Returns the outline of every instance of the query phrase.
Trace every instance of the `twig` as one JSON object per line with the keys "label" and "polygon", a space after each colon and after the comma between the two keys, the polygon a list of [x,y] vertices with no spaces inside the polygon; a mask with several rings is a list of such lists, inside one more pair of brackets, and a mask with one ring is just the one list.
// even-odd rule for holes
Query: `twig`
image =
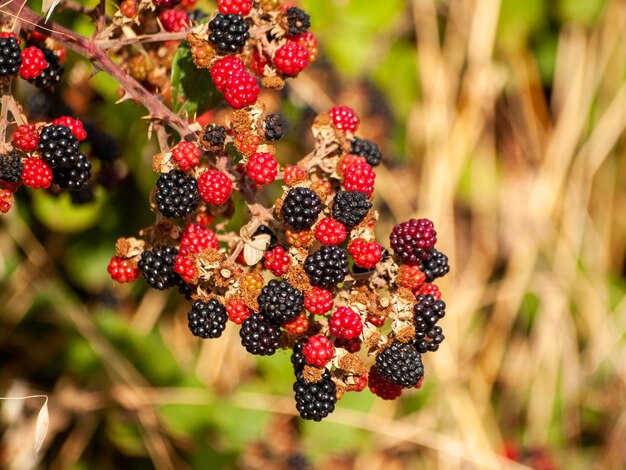
{"label": "twig", "polygon": [[0,100],[0,151],[4,152],[6,144],[6,137],[8,125],[8,113],[9,103],[11,95],[10,93],[11,87],[11,81],[9,80],[5,85],[1,85],[1,90],[2,96]]}

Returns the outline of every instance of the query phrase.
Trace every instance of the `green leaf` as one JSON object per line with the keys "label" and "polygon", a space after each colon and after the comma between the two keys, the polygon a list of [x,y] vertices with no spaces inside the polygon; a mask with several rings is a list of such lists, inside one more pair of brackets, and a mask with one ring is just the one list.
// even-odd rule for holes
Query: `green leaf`
{"label": "green leaf", "polygon": [[42,191],[33,191],[33,209],[36,216],[42,223],[52,230],[65,233],[75,233],[83,231],[96,224],[100,220],[101,210],[104,204],[104,198],[101,192],[97,191],[95,201],[91,203],[77,206],[72,203],[69,194],[65,191],[55,197],[46,194]]}
{"label": "green leaf", "polygon": [[198,69],[193,62],[191,51],[187,43],[182,43],[179,47],[173,59],[171,77],[171,89],[172,109],[177,113],[187,113],[189,116],[200,115],[218,104],[222,98],[221,94],[217,91],[213,83],[208,69]]}

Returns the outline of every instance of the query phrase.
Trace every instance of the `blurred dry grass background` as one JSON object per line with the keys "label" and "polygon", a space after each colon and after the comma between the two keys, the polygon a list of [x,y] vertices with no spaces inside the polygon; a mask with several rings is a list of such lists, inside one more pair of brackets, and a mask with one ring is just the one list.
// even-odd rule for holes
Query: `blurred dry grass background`
{"label": "blurred dry grass background", "polygon": [[[0,233],[0,252],[5,263],[0,303],[1,395],[50,394],[51,425],[40,461],[31,461],[32,420],[18,418],[34,412],[41,403],[24,403],[25,410],[2,406],[4,429],[0,460],[10,468],[162,468],[299,468],[285,457],[305,454],[319,468],[518,468],[617,469],[626,467],[626,311],[624,265],[626,242],[626,138],[626,2],[614,0],[603,1],[594,22],[563,21],[555,30],[553,73],[546,79],[539,56],[528,47],[509,48],[499,32],[503,10],[500,0],[413,0],[361,50],[362,73],[402,36],[414,45],[415,99],[393,104],[407,120],[385,128],[405,141],[387,144],[389,155],[404,147],[407,159],[390,159],[377,173],[377,202],[382,212],[379,234],[383,240],[395,222],[414,216],[427,216],[436,222],[441,250],[451,257],[452,273],[440,283],[449,310],[443,323],[446,339],[438,353],[424,357],[428,375],[423,389],[393,403],[374,401],[368,392],[343,400],[324,424],[295,424],[287,355],[256,361],[240,350],[237,329],[229,327],[221,340],[199,344],[187,333],[184,319],[187,306],[157,292],[116,288],[114,305],[93,296],[87,303],[69,279],[62,255],[71,238],[57,234],[42,236],[36,224],[25,215],[5,218]],[[332,78],[320,90],[314,71],[295,84],[291,95],[314,109],[325,109],[335,97],[364,111],[371,103],[348,84],[337,91]],[[359,2],[303,2],[313,13],[330,5],[349,13]],[[380,116],[369,116],[364,124],[365,137],[381,137]],[[332,36],[340,19],[327,20],[321,36],[334,58]],[[391,62],[390,76],[407,72]],[[388,88],[387,96],[397,100],[398,90]],[[515,3],[507,2],[508,14],[516,14]]]}

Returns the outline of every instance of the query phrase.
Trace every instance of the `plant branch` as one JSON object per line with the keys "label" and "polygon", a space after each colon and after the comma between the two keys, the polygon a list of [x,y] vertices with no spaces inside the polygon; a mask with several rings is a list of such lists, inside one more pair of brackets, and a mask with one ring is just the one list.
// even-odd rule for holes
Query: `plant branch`
{"label": "plant branch", "polygon": [[188,30],[178,32],[162,32],[154,34],[137,36],[133,37],[112,39],[104,39],[96,40],[94,44],[103,49],[107,49],[120,47],[140,43],[145,43],[167,41],[181,40],[185,39],[189,32]]}

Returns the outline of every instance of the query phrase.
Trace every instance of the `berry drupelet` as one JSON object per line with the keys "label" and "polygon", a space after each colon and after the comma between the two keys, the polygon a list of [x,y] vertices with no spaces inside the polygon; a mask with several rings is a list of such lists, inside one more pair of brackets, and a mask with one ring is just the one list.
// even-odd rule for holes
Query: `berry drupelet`
{"label": "berry drupelet", "polygon": [[296,341],[293,347],[291,358],[291,362],[295,373],[301,372],[307,364],[306,359],[303,353],[303,349],[304,343],[301,341]]}
{"label": "berry drupelet", "polygon": [[395,226],[390,235],[390,241],[391,247],[403,262],[410,265],[415,265],[419,264],[430,256],[432,249],[437,241],[436,234],[433,223],[427,219],[411,219]]}
{"label": "berry drupelet", "polygon": [[64,66],[60,62],[59,57],[52,50],[45,47],[40,48],[44,52],[44,57],[48,65],[34,80],[34,83],[37,88],[45,90],[52,88],[60,83],[61,81],[64,70]]}
{"label": "berry drupelet", "polygon": [[80,153],[78,140],[70,128],[64,125],[47,125],[40,131],[39,138],[38,149],[41,154],[41,158],[52,168],[64,168],[77,165]]}
{"label": "berry drupelet", "polygon": [[304,294],[285,281],[271,279],[268,284],[264,286],[258,299],[260,311],[267,320],[277,325],[281,325],[293,318],[297,317],[302,310],[304,305]]}
{"label": "berry drupelet", "polygon": [[377,144],[369,140],[365,139],[361,139],[357,137],[354,137],[351,142],[350,154],[355,154],[364,157],[369,165],[373,167],[377,166],[381,163],[382,159],[382,154]]}
{"label": "berry drupelet", "polygon": [[337,220],[347,227],[352,227],[360,223],[372,207],[372,203],[368,200],[368,196],[364,193],[353,191],[338,191],[335,196],[333,201],[332,210],[333,218]]}
{"label": "berry drupelet", "polygon": [[195,300],[190,311],[188,313],[188,327],[193,335],[204,339],[211,338],[217,338],[221,336],[226,326],[228,318],[226,308],[219,302],[215,299],[211,299],[206,302],[199,300]]}
{"label": "berry drupelet", "polygon": [[385,378],[391,382],[404,387],[412,387],[417,384],[424,373],[424,368],[422,363],[420,354],[414,346],[408,343],[402,343],[396,340],[392,344],[377,355],[376,360],[376,367],[378,372]]}
{"label": "berry drupelet", "polygon": [[206,126],[202,139],[202,143],[208,150],[217,151],[221,151],[224,146],[226,138],[226,130],[224,126],[218,125],[211,123]]}
{"label": "berry drupelet", "polygon": [[263,122],[263,128],[266,140],[269,141],[276,141],[282,139],[283,133],[284,123],[282,118],[279,114],[275,113],[267,115]]}
{"label": "berry drupelet", "polygon": [[22,63],[21,50],[19,42],[15,37],[2,37],[0,40],[0,77],[13,76],[18,74],[20,67]]}
{"label": "berry drupelet", "polygon": [[38,148],[39,138],[39,133],[34,124],[21,124],[13,134],[13,143],[14,147],[25,152],[30,152]]}
{"label": "berry drupelet", "polygon": [[416,303],[414,307],[414,323],[416,331],[426,331],[435,325],[440,319],[444,318],[446,305],[444,301],[435,299],[432,295],[418,295],[416,298]]}
{"label": "berry drupelet", "polygon": [[333,299],[333,294],[329,291],[316,286],[306,292],[304,302],[304,306],[311,314],[323,316],[331,310],[334,304]]}
{"label": "berry drupelet", "polygon": [[310,16],[303,10],[297,7],[289,7],[284,14],[284,21],[286,28],[286,32],[288,36],[292,36],[307,32],[311,25]]}
{"label": "berry drupelet", "polygon": [[177,285],[180,278],[174,271],[175,258],[178,253],[177,249],[169,246],[157,245],[153,249],[142,252],[138,266],[141,273],[151,287],[160,290],[164,290]]}
{"label": "berry drupelet", "polygon": [[414,339],[412,343],[419,353],[434,352],[438,350],[439,346],[445,338],[442,328],[439,326],[435,326],[424,331],[417,331]]}
{"label": "berry drupelet", "polygon": [[348,266],[348,260],[346,252],[342,247],[326,245],[308,256],[305,261],[304,268],[312,284],[318,286],[328,288],[333,287],[342,282],[349,271]]}
{"label": "berry drupelet", "polygon": [[283,220],[289,225],[296,230],[301,230],[310,228],[315,222],[322,209],[322,205],[320,197],[310,188],[301,187],[297,187],[290,190],[284,200],[282,206],[282,212]]}
{"label": "berry drupelet", "polygon": [[249,31],[249,25],[241,14],[228,14],[218,13],[209,23],[210,34],[208,38],[209,42],[213,44],[220,53],[236,53],[241,50],[250,36]]}
{"label": "berry drupelet", "polygon": [[316,382],[307,382],[301,372],[296,375],[297,380],[294,384],[293,389],[295,393],[296,408],[303,419],[316,421],[320,421],[334,411],[336,400],[336,385],[332,380],[329,372],[325,370],[320,380]]}
{"label": "berry drupelet", "polygon": [[443,253],[434,248],[433,248],[429,257],[420,263],[420,269],[426,276],[426,282],[431,283],[436,279],[445,276],[450,270],[447,256]]}
{"label": "berry drupelet", "polygon": [[173,170],[164,173],[158,178],[156,186],[157,188],[155,198],[158,210],[166,217],[181,218],[194,212],[197,207],[200,200],[200,195],[198,189],[198,183],[196,179],[188,176],[181,170]]}
{"label": "berry drupelet", "polygon": [[110,261],[107,267],[107,271],[113,280],[122,283],[133,282],[139,277],[140,273],[138,268],[128,259],[124,259],[117,256],[113,256]]}
{"label": "berry drupelet", "polygon": [[63,168],[53,168],[53,183],[58,184],[60,188],[72,191],[77,191],[82,189],[88,182],[91,176],[91,171],[92,165],[84,153],[78,153],[76,165]]}
{"label": "berry drupelet", "polygon": [[20,157],[15,151],[11,151],[6,154],[0,156],[0,181],[11,183],[18,183],[21,179],[24,167]]}
{"label": "berry drupelet", "polygon": [[279,328],[271,323],[261,314],[254,314],[247,318],[242,324],[240,331],[240,336],[242,344],[248,352],[254,355],[268,356],[274,354],[280,345],[280,332]]}

